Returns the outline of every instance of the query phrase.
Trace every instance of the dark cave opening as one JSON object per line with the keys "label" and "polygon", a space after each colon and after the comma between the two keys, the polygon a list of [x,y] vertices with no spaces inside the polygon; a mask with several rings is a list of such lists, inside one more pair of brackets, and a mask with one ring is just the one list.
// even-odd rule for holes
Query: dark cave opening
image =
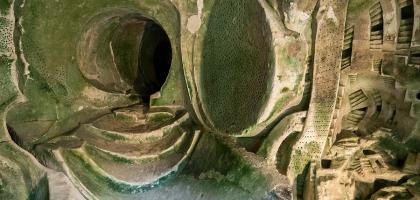
{"label": "dark cave opening", "polygon": [[172,60],[172,51],[171,42],[167,33],[159,22],[145,16],[139,13],[127,12],[118,13],[112,12],[104,12],[97,15],[87,22],[86,29],[81,37],[78,52],[78,58],[80,70],[89,83],[101,90],[113,93],[117,93],[130,94],[134,97],[139,97],[148,101],[149,96],[159,91],[165,82],[169,72]]}
{"label": "dark cave opening", "polygon": [[321,166],[323,169],[327,169],[331,168],[331,166],[332,160],[328,159],[322,159],[321,162]]}
{"label": "dark cave opening", "polygon": [[381,23],[379,24],[378,24],[372,27],[371,30],[372,32],[379,31],[383,30],[383,24]]}
{"label": "dark cave opening", "polygon": [[365,149],[362,151],[364,155],[374,155],[377,153],[372,150],[368,149],[367,149]]}
{"label": "dark cave opening", "polygon": [[420,100],[420,93],[419,91],[416,95],[417,100]]}
{"label": "dark cave opening", "polygon": [[350,49],[345,49],[342,53],[342,59],[346,58],[351,57],[352,53],[352,48],[348,48]]}
{"label": "dark cave opening", "polygon": [[151,95],[159,91],[165,82],[169,73],[170,68],[172,60],[172,49],[169,37],[164,30],[160,25],[151,21],[146,24],[142,39],[140,45],[139,58],[137,79],[134,87],[136,91],[139,95],[143,102],[148,103]]}
{"label": "dark cave opening", "polygon": [[406,6],[401,8],[401,19],[409,19],[414,17],[414,9],[413,4]]}

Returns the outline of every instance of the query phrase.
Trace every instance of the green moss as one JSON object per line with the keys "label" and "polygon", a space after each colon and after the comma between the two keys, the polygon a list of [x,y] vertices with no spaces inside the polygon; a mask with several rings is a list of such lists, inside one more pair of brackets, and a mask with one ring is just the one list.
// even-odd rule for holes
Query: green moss
{"label": "green moss", "polygon": [[202,92],[201,98],[210,119],[221,132],[236,132],[242,130],[255,123],[264,104],[267,99],[265,95],[268,89],[270,68],[269,64],[271,47],[268,27],[265,20],[263,10],[257,1],[216,0],[205,3],[207,8],[212,13],[204,19],[206,24],[202,47],[202,59],[200,75],[201,79],[200,85]]}
{"label": "green moss", "polygon": [[[82,36],[85,32],[87,22],[94,16],[110,8],[129,8],[134,12],[152,16],[159,21],[171,37],[176,37],[179,24],[172,22],[177,22],[178,16],[174,7],[169,1],[144,1],[140,3],[136,0],[121,2],[110,0],[99,0],[85,1],[81,0],[52,2],[48,0],[40,0],[36,2],[27,1],[24,7],[16,7],[15,14],[22,17],[22,25],[25,33],[15,32],[15,42],[21,40],[23,52],[26,60],[29,64],[29,75],[25,75],[25,67],[19,58],[17,62],[20,88],[29,101],[13,109],[8,114],[8,123],[14,127],[24,127],[21,135],[27,135],[30,139],[34,139],[43,133],[40,128],[45,121],[57,122],[51,128],[47,135],[40,139],[47,139],[69,131],[73,126],[78,124],[92,116],[94,112],[83,112],[95,108],[123,106],[133,102],[127,96],[111,94],[106,94],[104,98],[100,98],[84,93],[89,86],[79,70],[78,49]],[[10,80],[10,66],[1,65],[1,74],[5,75],[0,78],[1,87],[6,88],[0,90],[4,94],[0,98],[0,102],[5,102],[15,94],[14,86]],[[1,31],[7,25],[4,18],[0,18]],[[32,121],[31,125],[23,126],[25,121]],[[120,49],[126,48],[123,43],[122,47],[116,46]],[[17,1],[15,5],[19,5],[22,1]],[[23,134],[30,130],[32,134]],[[39,125],[34,121],[40,120]],[[81,106],[83,110],[78,110]]]}
{"label": "green moss", "polygon": [[0,199],[18,199],[20,200],[27,199],[28,195],[26,185],[25,187],[25,182],[24,177],[17,164],[11,161],[0,156],[1,161],[0,162]]}
{"label": "green moss", "polygon": [[132,160],[126,159],[122,157],[112,155],[105,152],[103,152],[99,150],[95,147],[90,145],[86,145],[85,148],[86,152],[96,159],[109,160],[110,160],[117,163],[131,164],[135,164],[134,163]]}
{"label": "green moss", "polygon": [[12,0],[1,0],[0,3],[0,13],[4,15],[6,15],[10,12],[9,11],[11,4]]}
{"label": "green moss", "polygon": [[44,176],[38,183],[34,189],[30,192],[28,200],[42,200],[49,199],[49,189],[48,180],[47,176]]}
{"label": "green moss", "polygon": [[301,173],[304,168],[303,169],[305,163],[303,162],[307,162],[303,159],[303,154],[301,150],[296,150],[292,156],[293,169],[295,173],[296,174],[297,174]]}
{"label": "green moss", "polygon": [[187,7],[187,11],[192,13],[196,13],[198,12],[197,3],[198,0],[186,0]]}
{"label": "green moss", "polygon": [[[170,179],[175,176],[177,172],[172,172],[166,176],[161,177],[160,179],[152,183],[143,185],[132,184],[128,184],[109,177],[104,174],[98,170],[97,166],[90,160],[80,151],[71,150],[69,151],[63,151],[63,156],[67,163],[71,168],[72,174],[76,175],[84,186],[97,197],[103,199],[118,199],[125,196],[126,198],[130,195],[134,195],[140,193],[148,191],[162,184],[164,184]],[[179,169],[183,169],[181,165]]]}
{"label": "green moss", "polygon": [[[86,30],[85,25],[91,18],[104,10],[111,8],[130,8],[133,12],[151,16],[159,21],[168,33],[170,35],[175,35],[177,29],[179,28],[177,23],[172,23],[178,16],[175,9],[169,1],[143,1],[140,3],[134,0],[123,2],[108,0],[103,1],[95,0],[86,2],[81,0],[69,1],[61,1],[52,3],[47,0],[41,0],[36,2],[26,2],[25,6],[20,12],[23,16],[23,27],[25,32],[22,36],[22,44],[26,59],[30,65],[44,75],[47,82],[52,82],[56,81],[60,84],[65,87],[68,93],[80,92],[87,84],[78,68],[77,55],[79,41]],[[126,52],[118,50],[129,48],[124,41],[115,45],[116,54],[120,55],[122,60],[126,60]],[[61,93],[57,96],[61,97],[65,93]],[[59,93],[65,90],[58,89]],[[50,23],[43,23],[46,21]]]}
{"label": "green moss", "polygon": [[0,105],[5,104],[3,103],[9,102],[10,99],[15,97],[17,94],[14,84],[12,83],[11,70],[11,65],[13,60],[10,59],[4,56],[0,56],[0,75],[1,73],[0,80]]}
{"label": "green moss", "polygon": [[405,143],[405,146],[407,146],[408,150],[413,152],[420,153],[420,138],[412,138],[408,139]]}
{"label": "green moss", "polygon": [[321,148],[320,150],[319,144],[314,141],[311,142],[306,144],[305,145],[304,147],[307,152],[320,152]]}
{"label": "green moss", "polygon": [[398,166],[402,163],[403,163],[407,156],[408,152],[408,150],[406,146],[400,142],[393,139],[394,138],[388,137],[381,137],[378,144],[379,144],[379,146],[389,151],[386,152],[390,152],[394,160],[392,161],[394,165]]}
{"label": "green moss", "polygon": [[114,141],[120,140],[125,141],[126,139],[125,137],[115,134],[111,133],[107,131],[105,131],[100,134],[103,136],[104,136],[104,138],[113,140]]}
{"label": "green moss", "polygon": [[[237,186],[250,193],[250,198],[261,199],[271,188],[268,187],[268,182],[260,170],[251,166],[249,162],[242,158],[238,153],[233,151],[229,146],[219,141],[224,139],[218,138],[209,133],[204,133],[199,142],[184,173],[193,174],[196,176],[207,177],[207,173],[201,174],[208,171],[216,172],[223,176],[221,182],[225,182]],[[214,178],[220,179],[220,176]]]}
{"label": "green moss", "polygon": [[304,77],[304,75],[303,74],[299,74],[298,73],[297,78],[295,82],[295,86],[293,90],[297,91],[299,88],[299,86],[302,86],[300,84],[302,81]]}
{"label": "green moss", "polygon": [[7,19],[3,17],[0,16],[0,52],[10,52],[10,50],[9,48],[13,42],[12,39],[13,30],[11,26],[11,22]]}
{"label": "green moss", "polygon": [[228,180],[234,183],[236,183],[242,188],[247,191],[251,193],[258,194],[260,195],[265,193],[269,190],[266,179],[259,171],[252,167],[244,161],[239,161],[241,162],[237,162],[235,168],[229,173],[226,176]]}
{"label": "green moss", "polygon": [[41,179],[44,178],[45,174],[22,150],[18,148],[14,145],[5,142],[0,144],[0,157],[1,163],[7,163],[3,165],[0,164],[0,176],[6,179],[8,185],[9,186],[3,189],[12,189],[4,193],[0,192],[0,199],[3,199],[4,195],[6,196],[11,195],[12,199],[27,199],[32,191],[36,191],[41,195],[44,191],[45,188],[41,189],[39,184],[42,183]]}
{"label": "green moss", "polygon": [[290,163],[291,159],[292,152],[293,148],[293,145],[298,141],[300,134],[296,133],[292,133],[294,134],[290,134],[283,142],[281,146],[280,146],[276,156],[277,158],[276,168],[281,174],[286,175],[287,173],[287,169]]}
{"label": "green moss", "polygon": [[94,169],[88,162],[84,161],[80,153],[76,152],[65,151],[63,154],[63,158],[65,159],[68,166],[74,171],[74,175],[80,176],[80,180],[82,184],[83,184],[94,193],[102,193],[102,195],[109,195],[109,191],[106,190],[106,185],[109,185],[111,188],[118,189],[118,186],[113,186],[112,180],[103,176]]}
{"label": "green moss", "polygon": [[114,113],[114,116],[113,116],[116,120],[121,121],[132,121],[136,119],[133,116],[127,115],[124,113]]}
{"label": "green moss", "polygon": [[303,199],[304,192],[305,186],[308,180],[306,180],[307,175],[309,171],[310,165],[310,163],[308,163],[303,166],[303,170],[299,171],[302,173],[297,174],[296,181],[296,194],[297,192],[298,199]]}
{"label": "green moss", "polygon": [[287,50],[287,49],[283,48],[285,49],[281,49],[280,54],[280,59],[284,61],[284,63],[288,65],[289,66],[295,66],[295,67],[299,66],[298,63],[298,62],[295,58],[290,56]]}
{"label": "green moss", "polygon": [[165,123],[169,121],[175,117],[170,113],[166,112],[154,112],[156,113],[151,113],[147,115],[147,121],[153,124],[160,124]]}
{"label": "green moss", "polygon": [[275,113],[279,111],[283,108],[285,107],[288,102],[287,100],[290,98],[290,94],[286,94],[282,96],[277,100],[277,101],[274,106],[271,113],[270,112],[270,117],[274,115]]}

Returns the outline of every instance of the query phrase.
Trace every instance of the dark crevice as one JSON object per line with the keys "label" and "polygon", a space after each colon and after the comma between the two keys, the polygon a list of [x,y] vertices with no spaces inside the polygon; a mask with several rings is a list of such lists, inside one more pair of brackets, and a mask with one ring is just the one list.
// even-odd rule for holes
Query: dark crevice
{"label": "dark crevice", "polygon": [[368,108],[369,107],[365,107],[358,109],[360,111],[367,112]]}
{"label": "dark crevice", "polygon": [[350,49],[345,49],[342,53],[342,59],[351,57],[352,53],[352,48],[348,48]]}
{"label": "dark crevice", "polygon": [[331,168],[331,166],[332,160],[328,159],[322,159],[321,161],[321,165],[323,169],[327,169]]}
{"label": "dark crevice", "polygon": [[295,143],[296,145],[296,143],[303,133],[299,132],[294,132],[289,135],[286,138],[279,147],[279,148],[276,155],[277,162],[276,164],[276,168],[280,174],[287,175],[287,170],[292,158],[292,148]]}
{"label": "dark crevice", "polygon": [[382,110],[382,106],[377,106],[376,109],[379,114]]}
{"label": "dark crevice", "polygon": [[375,155],[376,153],[376,152],[369,149],[365,149],[362,151],[364,155]]}
{"label": "dark crevice", "polygon": [[167,35],[161,26],[153,22],[149,22],[146,26],[140,46],[139,61],[139,67],[137,79],[135,83],[134,87],[136,91],[145,103],[149,102],[150,95],[151,95],[159,91],[165,82],[168,75],[171,64],[172,58],[172,49],[169,37]]}
{"label": "dark crevice", "polygon": [[23,146],[24,145],[22,140],[19,137],[13,128],[7,124],[6,125],[7,129],[10,136],[13,142],[20,146]]}
{"label": "dark crevice", "polygon": [[414,9],[413,4],[406,6],[401,8],[401,19],[409,19],[414,17]]}
{"label": "dark crevice", "polygon": [[412,52],[411,57],[420,57],[420,53],[413,53]]}
{"label": "dark crevice", "polygon": [[377,159],[375,162],[379,168],[384,168],[384,167]]}
{"label": "dark crevice", "polygon": [[391,122],[393,122],[395,118],[396,114],[396,110],[393,110],[391,117],[389,120]]}
{"label": "dark crevice", "polygon": [[371,30],[372,32],[379,31],[383,30],[383,24],[381,23],[379,24],[378,24],[372,27]]}

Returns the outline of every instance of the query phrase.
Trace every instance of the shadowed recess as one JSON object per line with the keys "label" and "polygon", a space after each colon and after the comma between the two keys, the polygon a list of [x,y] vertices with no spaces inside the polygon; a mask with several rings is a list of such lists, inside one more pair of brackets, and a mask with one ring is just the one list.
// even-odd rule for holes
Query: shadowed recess
{"label": "shadowed recess", "polygon": [[171,64],[172,58],[172,50],[169,38],[168,37],[162,27],[155,23],[150,23],[146,25],[145,30],[142,41],[140,45],[139,62],[139,69],[137,78],[135,86],[135,90],[142,96],[143,100],[147,101],[150,95],[160,90],[166,79],[168,75]]}
{"label": "shadowed recess", "polygon": [[169,38],[167,34],[159,24],[153,20],[145,17],[140,14],[123,11],[117,11],[108,13],[101,13],[90,20],[81,41],[79,52],[80,69],[87,80],[96,87],[105,91],[119,93],[133,93],[138,95],[147,102],[150,95],[160,90],[168,75],[172,59],[172,50]]}

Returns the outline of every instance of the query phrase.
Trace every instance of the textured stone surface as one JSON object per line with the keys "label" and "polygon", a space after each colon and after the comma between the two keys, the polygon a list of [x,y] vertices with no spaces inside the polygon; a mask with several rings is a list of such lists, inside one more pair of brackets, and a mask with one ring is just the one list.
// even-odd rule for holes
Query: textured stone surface
{"label": "textured stone surface", "polygon": [[123,0],[0,0],[0,199],[169,199],[326,199],[420,199],[420,49],[419,42],[420,0]]}

